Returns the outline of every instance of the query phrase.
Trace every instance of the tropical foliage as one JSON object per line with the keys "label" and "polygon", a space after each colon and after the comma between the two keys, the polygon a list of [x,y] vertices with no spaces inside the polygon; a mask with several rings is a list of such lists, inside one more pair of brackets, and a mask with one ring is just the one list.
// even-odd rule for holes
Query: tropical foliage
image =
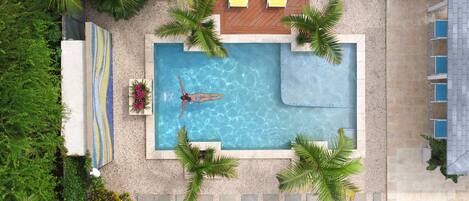
{"label": "tropical foliage", "polygon": [[88,187],[89,174],[89,170],[91,166],[91,161],[87,157],[73,156],[65,157],[63,163],[64,173],[62,181],[63,189],[63,196],[64,200],[69,201],[81,201],[86,200],[86,190]]}
{"label": "tropical foliage", "polygon": [[104,183],[100,177],[90,176],[91,166],[91,160],[88,153],[86,156],[73,156],[65,157],[64,162],[64,166],[63,189],[63,200],[68,201],[81,201],[85,200],[90,201],[131,201],[130,195],[127,193],[118,193],[110,191],[105,188]]}
{"label": "tropical foliage", "polygon": [[105,188],[103,180],[99,177],[91,177],[90,181],[91,181],[90,187],[89,187],[86,201],[132,201],[132,200],[129,193],[125,192],[126,193],[119,193],[111,191]]}
{"label": "tropical foliage", "polygon": [[59,49],[61,36],[60,27],[60,16],[48,12],[48,1],[0,0],[0,117],[0,200],[57,200],[57,194],[55,190],[58,182],[53,173],[56,167],[56,154],[59,153],[64,140],[60,137],[62,114],[63,109],[60,98],[60,80]]}
{"label": "tropical foliage", "polygon": [[175,151],[177,157],[183,166],[185,170],[192,174],[191,178],[188,185],[184,201],[196,201],[201,188],[204,177],[216,177],[218,176],[228,178],[234,178],[238,176],[235,169],[239,162],[235,159],[217,155],[214,149],[201,150],[197,147],[188,142],[187,133],[185,126],[178,131],[178,144]]}
{"label": "tropical foliage", "polygon": [[156,29],[155,34],[161,37],[178,36],[180,35],[187,36],[187,43],[191,46],[199,46],[209,56],[214,56],[223,57],[227,56],[227,51],[223,46],[215,31],[215,24],[214,20],[209,18],[212,13],[214,4],[215,4],[216,0],[193,0],[188,2],[188,5],[186,9],[180,8],[173,8],[169,11],[170,15],[174,20]]}
{"label": "tropical foliage", "polygon": [[113,16],[115,20],[125,19],[125,20],[129,19],[138,13],[139,10],[143,7],[146,2],[146,0],[91,0],[91,2],[95,5],[97,10],[100,12],[104,12],[109,14]]}
{"label": "tropical foliage", "polygon": [[311,191],[318,195],[320,201],[341,201],[345,200],[347,194],[351,192],[357,192],[359,189],[350,181],[349,176],[359,173],[362,169],[362,165],[359,159],[350,159],[353,148],[353,142],[344,135],[343,129],[339,129],[338,136],[338,140],[335,144],[333,149],[329,150],[319,145],[315,144],[309,139],[302,135],[297,136],[292,146],[295,153],[299,158],[292,166],[278,174],[277,178],[279,182],[279,189],[282,191]]}
{"label": "tropical foliage", "polygon": [[49,6],[60,13],[65,14],[70,14],[72,15],[80,13],[83,9],[82,1],[80,0],[49,0]]}
{"label": "tropical foliage", "polygon": [[[112,15],[115,20],[123,19],[127,20],[137,14],[139,10],[143,7],[147,0],[89,0],[96,8],[99,12],[103,12]],[[65,14],[72,15],[79,14],[83,11],[83,7],[82,0],[49,0],[49,7],[60,13]]]}
{"label": "tropical foliage", "polygon": [[431,150],[431,158],[427,162],[428,165],[426,169],[430,171],[432,171],[439,167],[440,167],[440,171],[443,176],[447,179],[451,179],[454,183],[458,183],[458,176],[460,175],[448,175],[447,172],[447,166],[446,153],[447,141],[444,139],[436,139],[430,136],[424,135],[422,135],[423,138],[427,140],[430,146]]}
{"label": "tropical foliage", "polygon": [[300,44],[309,43],[312,50],[317,55],[325,58],[334,64],[340,64],[342,59],[341,48],[336,37],[332,32],[332,30],[339,21],[342,15],[342,4],[340,0],[330,0],[323,10],[319,10],[313,7],[305,7],[302,15],[293,15],[287,16],[282,19],[282,22],[298,30],[297,42]]}

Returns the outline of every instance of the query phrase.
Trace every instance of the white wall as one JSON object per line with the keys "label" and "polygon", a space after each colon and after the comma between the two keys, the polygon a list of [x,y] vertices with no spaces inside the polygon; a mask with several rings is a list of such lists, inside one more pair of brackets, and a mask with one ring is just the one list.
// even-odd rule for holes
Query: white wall
{"label": "white wall", "polygon": [[71,40],[67,41],[62,41],[61,44],[62,53],[61,51],[62,83],[62,100],[65,107],[66,116],[62,121],[63,127],[62,134],[65,139],[65,146],[68,150],[67,155],[85,155],[86,151],[85,128],[85,83],[84,79],[85,53],[85,41],[74,41]]}

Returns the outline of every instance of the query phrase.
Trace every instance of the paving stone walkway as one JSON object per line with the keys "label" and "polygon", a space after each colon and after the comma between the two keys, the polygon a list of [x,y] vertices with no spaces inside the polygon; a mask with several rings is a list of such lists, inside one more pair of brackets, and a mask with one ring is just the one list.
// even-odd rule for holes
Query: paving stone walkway
{"label": "paving stone walkway", "polygon": [[[204,194],[199,196],[198,201],[319,201],[318,197],[312,194],[241,194],[243,195],[235,194],[228,194],[212,195]],[[175,195],[164,195],[142,194],[138,194],[137,192],[136,196],[137,196],[136,200],[139,201],[183,201],[185,196],[181,194]],[[367,193],[369,194],[361,193],[357,193],[355,201],[382,201],[383,193]]]}

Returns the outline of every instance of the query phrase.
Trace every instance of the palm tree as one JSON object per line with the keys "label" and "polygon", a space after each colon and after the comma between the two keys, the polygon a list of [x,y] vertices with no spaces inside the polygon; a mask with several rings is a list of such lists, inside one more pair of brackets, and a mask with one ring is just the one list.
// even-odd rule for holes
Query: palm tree
{"label": "palm tree", "polygon": [[342,14],[342,4],[340,0],[330,0],[322,11],[312,7],[305,7],[302,15],[293,15],[287,16],[282,19],[283,23],[297,29],[299,33],[297,37],[297,41],[299,44],[310,43],[310,46],[314,53],[319,56],[324,57],[332,63],[337,64],[341,64],[341,49],[337,39],[331,31],[341,18]]}
{"label": "palm tree", "polygon": [[174,36],[181,35],[188,36],[187,41],[190,46],[198,46],[210,56],[215,56],[224,57],[228,54],[226,50],[223,46],[215,31],[215,23],[213,19],[209,19],[213,9],[216,0],[192,0],[188,2],[188,9],[173,8],[169,11],[170,15],[173,19],[173,21],[161,26],[155,30],[155,35],[162,37]]}
{"label": "palm tree", "polygon": [[82,1],[80,0],[49,0],[49,6],[58,12],[63,14],[67,14],[74,15],[80,13],[83,9]]}
{"label": "palm tree", "polygon": [[219,176],[227,178],[234,178],[238,176],[235,169],[238,164],[238,160],[222,156],[217,156],[214,149],[209,148],[209,149],[202,151],[197,147],[192,145],[188,142],[186,129],[183,126],[178,133],[178,144],[175,150],[177,157],[185,169],[191,173],[192,177],[189,182],[184,200],[185,201],[196,201],[201,188],[204,177],[214,177]]}
{"label": "palm tree", "polygon": [[296,137],[295,142],[292,147],[299,159],[291,166],[277,175],[280,191],[293,191],[297,190],[304,191],[312,191],[317,194],[321,201],[343,201],[348,193],[353,192],[357,192],[358,188],[350,181],[348,177],[354,174],[358,174],[362,170],[362,165],[359,159],[350,159],[353,147],[352,141],[344,136],[343,128],[338,130],[338,142],[334,145],[335,149],[329,150],[313,143],[309,139],[304,136],[300,135]]}

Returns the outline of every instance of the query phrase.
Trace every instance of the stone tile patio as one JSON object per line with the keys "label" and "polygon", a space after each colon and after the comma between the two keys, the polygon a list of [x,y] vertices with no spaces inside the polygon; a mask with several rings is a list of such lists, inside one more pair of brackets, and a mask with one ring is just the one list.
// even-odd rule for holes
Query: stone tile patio
{"label": "stone tile patio", "polygon": [[[199,201],[319,201],[318,197],[311,194],[257,194],[227,195],[221,195],[217,196],[204,194],[199,196]],[[141,194],[140,194],[136,193],[136,201],[183,201],[185,195],[179,194],[174,196],[168,195]],[[365,201],[370,200],[377,201],[381,201],[381,194],[370,194],[369,199],[367,197],[364,193],[357,193],[355,201]],[[379,195],[376,197],[375,199],[373,195]]]}
{"label": "stone tile patio", "polygon": [[[115,21],[109,16],[98,13],[93,9],[87,9],[87,19],[107,29],[113,33],[114,96],[115,154],[115,160],[101,169],[102,175],[108,187],[113,190],[130,192],[135,199],[139,196],[148,196],[148,199],[167,199],[167,197],[151,197],[158,195],[170,195],[170,201],[176,200],[175,195],[184,194],[186,182],[183,176],[182,166],[175,160],[145,160],[145,128],[144,117],[128,116],[128,79],[144,77],[144,35],[152,33],[156,27],[168,21],[167,9],[169,8],[168,1],[156,0],[149,0],[144,8],[137,16],[127,21]],[[366,157],[364,161],[366,168],[363,174],[355,179],[363,191],[362,199],[371,200],[374,192],[380,192],[383,196],[386,189],[386,140],[385,51],[385,0],[355,0],[345,1],[345,12],[336,32],[343,34],[366,34],[366,129],[368,134],[366,140]],[[257,200],[264,199],[263,194],[278,194],[280,201],[284,200],[283,194],[278,191],[278,183],[274,175],[289,165],[289,160],[271,159],[241,160],[238,170],[239,178],[231,180],[206,180],[201,194],[213,195],[215,201],[225,195],[236,195],[237,199],[246,194],[257,194]],[[323,0],[311,0],[312,5],[322,5]],[[307,196],[303,196],[302,201],[306,200]]]}
{"label": "stone tile patio", "polygon": [[460,178],[459,184],[454,184],[449,180],[445,180],[438,169],[432,172],[426,170],[426,164],[422,162],[422,148],[425,142],[419,135],[431,133],[430,127],[429,100],[430,90],[426,79],[428,60],[428,20],[426,10],[429,4],[439,2],[435,0],[421,0],[403,1],[387,1],[387,35],[386,50],[387,56],[386,60],[387,78],[387,197],[388,201],[467,201],[469,197],[469,181],[468,177]]}

